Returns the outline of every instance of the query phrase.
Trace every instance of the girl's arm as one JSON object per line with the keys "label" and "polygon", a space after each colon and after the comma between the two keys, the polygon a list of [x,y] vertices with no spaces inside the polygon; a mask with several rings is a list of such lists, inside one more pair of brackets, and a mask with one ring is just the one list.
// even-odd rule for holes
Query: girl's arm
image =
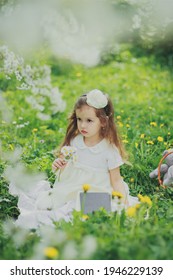
{"label": "girl's arm", "polygon": [[128,207],[128,200],[127,198],[128,194],[126,188],[125,190],[125,186],[122,178],[120,174],[120,170],[119,167],[111,170],[109,170],[110,174],[110,180],[113,190],[119,192],[123,195],[122,202],[124,202]]}

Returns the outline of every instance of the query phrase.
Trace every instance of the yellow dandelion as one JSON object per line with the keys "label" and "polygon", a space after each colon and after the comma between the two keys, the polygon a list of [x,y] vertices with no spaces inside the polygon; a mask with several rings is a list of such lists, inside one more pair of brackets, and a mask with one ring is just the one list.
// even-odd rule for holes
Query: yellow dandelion
{"label": "yellow dandelion", "polygon": [[158,136],[157,139],[159,142],[163,142],[164,139],[162,138],[164,137]]}
{"label": "yellow dandelion", "polygon": [[145,134],[141,134],[140,137],[141,138],[143,139],[145,136]]}
{"label": "yellow dandelion", "polygon": [[149,141],[148,139],[147,144],[152,145],[154,145],[154,142],[150,140]]}
{"label": "yellow dandelion", "polygon": [[149,206],[152,206],[152,202],[150,198],[147,196],[143,196],[139,194],[138,197],[139,198],[141,203],[145,203]]}
{"label": "yellow dandelion", "polygon": [[128,124],[125,125],[127,126],[125,127],[130,128],[130,125]]}
{"label": "yellow dandelion", "polygon": [[148,204],[148,206],[152,206],[152,202],[150,198],[148,196],[144,196],[141,201],[142,202]]}
{"label": "yellow dandelion", "polygon": [[51,129],[46,129],[45,132],[46,135],[54,135],[55,132]]}
{"label": "yellow dandelion", "polygon": [[126,144],[130,142],[126,139],[125,139],[121,141]]}
{"label": "yellow dandelion", "polygon": [[120,120],[121,118],[121,116],[119,114],[116,118],[118,119],[116,120]]}
{"label": "yellow dandelion", "polygon": [[88,220],[89,218],[89,216],[85,214],[83,215],[82,216],[82,220]]}
{"label": "yellow dandelion", "polygon": [[88,184],[84,184],[82,187],[84,192],[86,192],[92,187]]}
{"label": "yellow dandelion", "polygon": [[169,137],[171,134],[169,131],[168,133]]}
{"label": "yellow dandelion", "polygon": [[76,75],[76,77],[81,77],[83,75],[79,72],[77,72]]}
{"label": "yellow dandelion", "polygon": [[129,207],[128,209],[127,207],[126,214],[128,217],[134,217],[136,214],[136,208],[134,207]]}
{"label": "yellow dandelion", "polygon": [[157,123],[155,122],[150,122],[150,126],[156,127],[157,125]]}
{"label": "yellow dandelion", "polygon": [[130,178],[130,182],[133,183],[134,182],[134,178],[132,178],[134,177]]}
{"label": "yellow dandelion", "polygon": [[117,123],[119,127],[123,127],[123,123],[119,121]]}
{"label": "yellow dandelion", "polygon": [[34,133],[38,131],[38,130],[39,129],[35,128],[31,131]]}
{"label": "yellow dandelion", "polygon": [[139,144],[140,143],[135,142],[135,147],[138,148]]}
{"label": "yellow dandelion", "polygon": [[54,247],[46,247],[44,250],[44,255],[48,258],[53,259],[58,257],[59,255],[59,251]]}
{"label": "yellow dandelion", "polygon": [[134,207],[137,209],[141,208],[140,207],[140,203],[137,203]]}
{"label": "yellow dandelion", "polygon": [[123,197],[122,193],[115,191],[113,191],[112,194],[112,198],[118,197],[118,199],[124,198]]}
{"label": "yellow dandelion", "polygon": [[141,198],[144,197],[140,194],[138,194],[137,196],[141,201]]}
{"label": "yellow dandelion", "polygon": [[160,124],[160,128],[164,127],[164,124]]}

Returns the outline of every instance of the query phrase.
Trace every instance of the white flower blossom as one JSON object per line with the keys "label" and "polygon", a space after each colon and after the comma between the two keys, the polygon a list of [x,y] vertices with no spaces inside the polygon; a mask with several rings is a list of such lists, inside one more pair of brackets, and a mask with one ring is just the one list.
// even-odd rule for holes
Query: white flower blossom
{"label": "white flower blossom", "polygon": [[17,193],[21,193],[23,190],[26,194],[27,192],[34,195],[33,190],[35,190],[37,184],[42,181],[46,178],[46,175],[43,173],[39,173],[37,174],[33,173],[29,173],[25,166],[19,162],[20,163],[16,163],[15,166],[7,166],[7,167],[4,172],[4,176],[10,183],[9,188],[9,192],[13,193],[13,189],[15,189],[14,191],[17,195]]}
{"label": "white flower blossom", "polygon": [[97,247],[97,243],[96,238],[90,235],[88,235],[83,238],[82,249],[82,258],[87,259],[91,258],[94,252],[96,251]]}
{"label": "white flower blossom", "polygon": [[77,259],[78,253],[77,247],[75,242],[73,241],[67,241],[66,245],[64,247],[62,254],[63,259],[68,259],[70,260]]}
{"label": "white flower blossom", "polygon": [[140,19],[139,15],[135,15],[132,20],[133,20],[132,28],[135,29],[139,29],[141,26],[141,17]]}
{"label": "white flower blossom", "polygon": [[[1,66],[0,68],[0,72],[4,73],[6,79],[10,79],[13,74],[18,82],[17,89],[24,90],[29,90],[29,96],[26,97],[26,101],[31,105],[34,110],[38,112],[36,116],[42,120],[46,120],[50,119],[50,115],[55,113],[65,111],[65,101],[62,100],[62,96],[58,88],[52,87],[51,80],[51,70],[49,66],[45,65],[37,67],[36,66],[32,67],[29,64],[25,65],[23,58],[10,51],[7,46],[0,46],[0,56],[2,60]],[[46,109],[47,102],[48,98],[50,103],[49,107]]]}
{"label": "white flower blossom", "polygon": [[3,94],[0,90],[0,111],[2,115],[2,120],[4,120],[4,121],[9,123],[10,121],[11,123],[12,117],[12,110],[9,110],[9,107],[7,102],[4,96],[3,95]]}
{"label": "white flower blossom", "polygon": [[70,161],[75,162],[77,158],[76,153],[77,151],[75,147],[67,146],[63,146],[61,150],[61,152],[63,155],[66,162]]}
{"label": "white flower blossom", "polygon": [[50,120],[51,119],[50,115],[39,112],[37,114],[38,119],[45,121]]}

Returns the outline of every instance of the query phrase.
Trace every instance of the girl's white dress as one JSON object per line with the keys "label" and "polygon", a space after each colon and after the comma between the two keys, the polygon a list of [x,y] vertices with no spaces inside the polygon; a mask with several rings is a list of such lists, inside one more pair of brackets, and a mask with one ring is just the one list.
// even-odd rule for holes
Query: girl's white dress
{"label": "girl's white dress", "polygon": [[[79,134],[71,142],[71,146],[76,148],[77,152],[77,159],[74,163],[69,161],[60,176],[60,180],[58,180],[58,176],[52,189],[48,181],[42,181],[38,184],[36,186],[34,190],[25,192],[18,191],[12,184],[8,187],[12,194],[18,195],[18,207],[20,211],[20,214],[16,223],[22,227],[31,228],[36,228],[42,224],[46,224],[53,225],[53,222],[63,219],[69,221],[73,209],[80,210],[79,203],[79,193],[84,190],[82,188],[83,184],[89,184],[92,188],[88,191],[99,192],[107,192],[111,194],[113,190],[110,183],[109,170],[116,168],[124,164],[117,148],[109,143],[106,139],[104,139],[96,145],[92,147],[86,146],[83,139],[83,135]],[[137,203],[138,199],[129,195],[129,189],[126,183],[123,181],[130,207],[131,206]],[[112,202],[112,211],[118,210],[118,204],[115,198]]]}

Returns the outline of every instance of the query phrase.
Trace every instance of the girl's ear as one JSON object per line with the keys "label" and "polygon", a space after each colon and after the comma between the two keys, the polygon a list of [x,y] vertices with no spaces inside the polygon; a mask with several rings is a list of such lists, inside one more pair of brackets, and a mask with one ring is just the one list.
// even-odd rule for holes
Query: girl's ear
{"label": "girl's ear", "polygon": [[106,127],[106,120],[102,120],[101,123],[101,127],[104,128]]}

